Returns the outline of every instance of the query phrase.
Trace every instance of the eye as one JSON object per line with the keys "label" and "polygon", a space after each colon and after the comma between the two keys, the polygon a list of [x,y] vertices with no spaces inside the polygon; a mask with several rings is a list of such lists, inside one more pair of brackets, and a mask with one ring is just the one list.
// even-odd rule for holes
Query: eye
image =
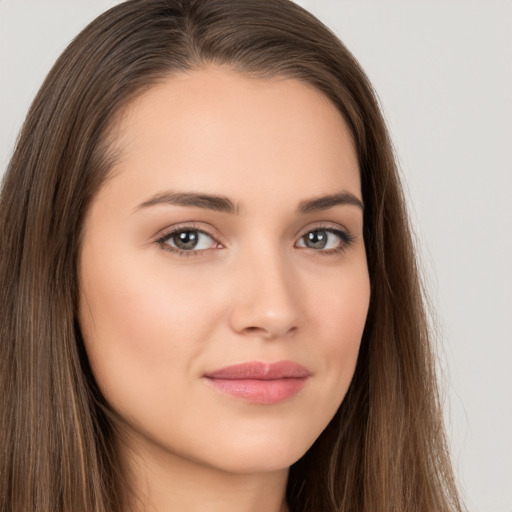
{"label": "eye", "polygon": [[301,247],[320,251],[331,252],[343,251],[354,239],[347,233],[343,231],[330,228],[322,228],[320,229],[311,230],[301,237],[297,243],[297,247]]}
{"label": "eye", "polygon": [[157,241],[166,248],[165,249],[181,253],[186,252],[204,251],[205,250],[219,247],[218,242],[213,239],[210,235],[203,231],[197,229],[185,228],[181,228],[172,231]]}

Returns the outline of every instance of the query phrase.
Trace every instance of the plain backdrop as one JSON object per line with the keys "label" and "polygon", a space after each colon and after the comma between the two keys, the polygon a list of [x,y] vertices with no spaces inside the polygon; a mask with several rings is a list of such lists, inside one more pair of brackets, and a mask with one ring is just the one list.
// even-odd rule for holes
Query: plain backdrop
{"label": "plain backdrop", "polygon": [[[508,0],[386,0],[307,0],[299,2],[335,31],[363,65],[378,92],[397,149],[430,295],[436,311],[441,348],[440,357],[447,423],[455,467],[470,512],[512,512],[512,206],[512,2]],[[5,169],[17,134],[30,103],[48,70],[69,41],[95,16],[117,2],[109,0],[0,0],[0,171]]]}

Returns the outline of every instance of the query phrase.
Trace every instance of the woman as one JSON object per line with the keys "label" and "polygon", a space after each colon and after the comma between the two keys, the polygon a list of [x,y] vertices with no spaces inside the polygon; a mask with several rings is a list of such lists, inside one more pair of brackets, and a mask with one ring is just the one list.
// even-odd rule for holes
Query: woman
{"label": "woman", "polygon": [[444,439],[431,352],[406,214],[389,138],[369,82],[353,57],[320,22],[290,1],[196,1],[132,0],[111,9],[88,26],[59,58],[31,107],[4,181],[0,205],[2,314],[1,323],[2,433],[1,510],[123,511],[160,510],[427,511],[460,509]]}

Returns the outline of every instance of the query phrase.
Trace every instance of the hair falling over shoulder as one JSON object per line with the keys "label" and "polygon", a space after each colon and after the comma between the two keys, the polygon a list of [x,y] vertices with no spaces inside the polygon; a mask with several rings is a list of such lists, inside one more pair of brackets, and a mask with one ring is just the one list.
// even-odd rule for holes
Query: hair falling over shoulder
{"label": "hair falling over shoulder", "polygon": [[76,319],[78,290],[77,267],[84,217],[92,198],[106,178],[115,156],[109,148],[109,130],[128,102],[166,76],[214,62],[257,77],[290,77],[306,82],[323,93],[340,111],[351,131],[358,156],[365,209],[364,232],[371,286],[371,303],[355,373],[350,389],[333,420],[306,454],[291,467],[287,491],[289,509],[295,512],[451,512],[462,510],[447,450],[436,381],[434,358],[408,220],[392,146],[373,89],[354,57],[321,22],[289,0],[129,0],[109,10],[83,29],[54,65],[30,108],[3,183],[0,200],[0,506],[1,512],[121,512],[125,490],[119,474],[114,441],[115,421],[92,377]]}

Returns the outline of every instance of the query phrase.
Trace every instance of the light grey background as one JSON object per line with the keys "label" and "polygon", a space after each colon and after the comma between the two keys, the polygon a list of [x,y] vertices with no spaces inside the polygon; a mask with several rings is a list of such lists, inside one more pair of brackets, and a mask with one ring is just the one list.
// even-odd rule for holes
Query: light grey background
{"label": "light grey background", "polygon": [[[411,0],[405,1],[359,0],[306,0],[298,1],[332,28],[361,62],[377,90],[397,148],[431,298],[437,313],[448,426],[454,462],[470,512],[512,512],[512,499],[512,245],[512,2],[508,0]],[[110,0],[0,0],[0,170],[4,170],[26,111],[46,73],[69,41],[96,15],[117,2]]]}

